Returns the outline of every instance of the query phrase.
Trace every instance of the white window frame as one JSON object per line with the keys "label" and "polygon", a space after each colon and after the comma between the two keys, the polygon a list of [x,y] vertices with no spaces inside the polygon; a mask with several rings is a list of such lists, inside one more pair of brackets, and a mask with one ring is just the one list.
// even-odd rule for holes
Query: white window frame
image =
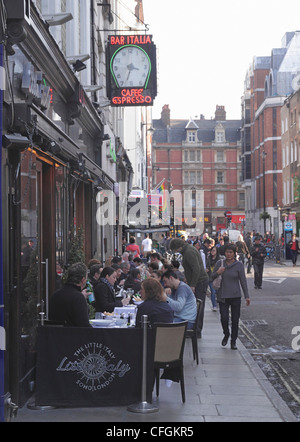
{"label": "white window frame", "polygon": [[216,203],[217,207],[225,207],[225,197],[224,193],[217,193],[216,196]]}
{"label": "white window frame", "polygon": [[[217,151],[216,154],[216,162],[219,162],[217,163],[222,162],[223,164],[225,156],[224,154],[224,151]],[[219,158],[218,155],[222,155],[222,159]]]}
{"label": "white window frame", "polygon": [[188,131],[187,138],[189,143],[195,143],[196,141],[196,131]]}
{"label": "white window frame", "polygon": [[[225,182],[225,175],[224,171],[217,171],[216,174],[216,184],[224,184]],[[220,181],[219,179],[220,177]]]}

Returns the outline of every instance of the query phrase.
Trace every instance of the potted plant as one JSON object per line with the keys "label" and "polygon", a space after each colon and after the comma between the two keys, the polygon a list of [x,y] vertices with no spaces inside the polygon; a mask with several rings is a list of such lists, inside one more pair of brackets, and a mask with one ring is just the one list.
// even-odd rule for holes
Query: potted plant
{"label": "potted plant", "polygon": [[266,220],[270,218],[270,216],[268,212],[262,212],[260,215],[260,219],[262,220]]}

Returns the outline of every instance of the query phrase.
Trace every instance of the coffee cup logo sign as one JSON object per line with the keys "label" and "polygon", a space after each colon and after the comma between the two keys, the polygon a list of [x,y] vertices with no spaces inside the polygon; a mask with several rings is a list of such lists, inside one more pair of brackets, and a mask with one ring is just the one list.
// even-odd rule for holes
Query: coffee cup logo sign
{"label": "coffee cup logo sign", "polygon": [[93,392],[101,390],[109,386],[113,382],[116,377],[122,378],[131,370],[130,366],[121,360],[117,361],[115,356],[110,348],[100,343],[88,343],[78,349],[74,353],[76,359],[72,361],[65,357],[64,357],[55,371],[62,372],[75,372],[79,376],[76,382],[79,388]]}

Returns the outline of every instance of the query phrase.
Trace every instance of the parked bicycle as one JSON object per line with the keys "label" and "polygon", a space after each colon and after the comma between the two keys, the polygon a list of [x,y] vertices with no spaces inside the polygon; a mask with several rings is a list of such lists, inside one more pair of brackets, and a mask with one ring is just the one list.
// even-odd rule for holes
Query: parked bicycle
{"label": "parked bicycle", "polygon": [[275,248],[273,244],[267,243],[269,244],[265,244],[265,248],[267,253],[265,259],[265,261],[271,260],[275,260],[276,258],[275,252]]}

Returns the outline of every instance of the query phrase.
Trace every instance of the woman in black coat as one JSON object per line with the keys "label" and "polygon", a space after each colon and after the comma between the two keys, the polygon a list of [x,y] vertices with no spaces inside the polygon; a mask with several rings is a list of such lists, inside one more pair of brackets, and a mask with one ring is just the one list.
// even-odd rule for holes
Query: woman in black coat
{"label": "woman in black coat", "polygon": [[158,280],[151,278],[147,278],[142,282],[141,287],[141,296],[143,303],[138,306],[136,318],[136,328],[142,327],[142,316],[146,315],[150,324],[152,325],[156,322],[172,323],[174,313],[168,302],[165,301],[163,288]]}
{"label": "woman in black coat", "polygon": [[114,284],[116,280],[117,275],[116,270],[110,267],[105,267],[101,273],[100,280],[96,286],[94,291],[95,299],[95,304],[96,312],[113,312],[115,307],[122,307],[129,304],[130,298],[125,298],[121,300],[116,300],[114,289]]}

